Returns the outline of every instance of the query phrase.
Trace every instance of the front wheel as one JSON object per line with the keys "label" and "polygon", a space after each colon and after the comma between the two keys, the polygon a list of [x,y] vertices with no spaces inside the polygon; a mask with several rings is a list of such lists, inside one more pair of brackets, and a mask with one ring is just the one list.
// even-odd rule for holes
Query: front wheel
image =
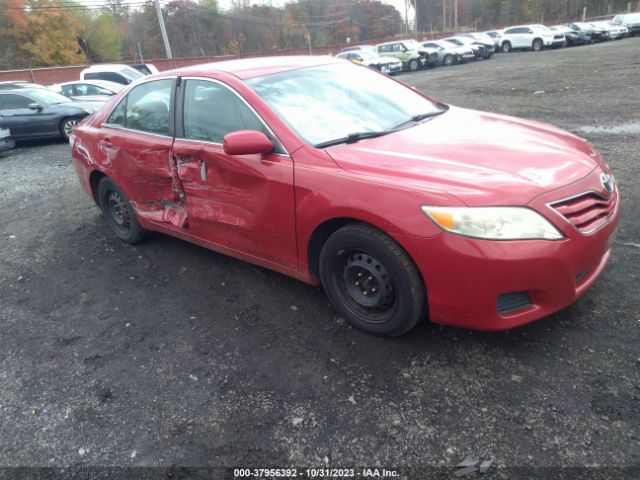
{"label": "front wheel", "polygon": [[114,182],[109,177],[104,177],[100,182],[98,188],[98,197],[99,203],[106,221],[119,239],[127,243],[132,244],[139,243],[144,237],[146,232],[142,228],[136,219],[134,211],[130,203]]}
{"label": "front wheel", "polygon": [[512,48],[510,42],[504,42],[502,45],[502,50],[504,53],[508,53],[511,52]]}
{"label": "front wheel", "polygon": [[451,66],[454,62],[454,57],[451,55],[447,55],[444,57],[443,64],[446,66]]}
{"label": "front wheel", "polygon": [[418,60],[414,59],[409,62],[409,70],[413,72],[417,71],[419,68],[419,64]]}
{"label": "front wheel", "polygon": [[535,39],[532,44],[532,47],[533,51],[541,51],[543,47],[543,43],[542,40],[538,39]]}
{"label": "front wheel", "polygon": [[81,119],[75,118],[64,118],[60,124],[60,133],[63,138],[68,141],[72,133],[74,128],[77,126]]}
{"label": "front wheel", "polygon": [[420,274],[414,263],[404,250],[391,238],[379,230],[363,224],[350,224],[338,230],[330,236],[323,246],[320,257],[320,275],[323,286],[329,298],[337,310],[355,327],[369,333],[386,336],[398,336],[412,329],[424,317],[426,297]]}

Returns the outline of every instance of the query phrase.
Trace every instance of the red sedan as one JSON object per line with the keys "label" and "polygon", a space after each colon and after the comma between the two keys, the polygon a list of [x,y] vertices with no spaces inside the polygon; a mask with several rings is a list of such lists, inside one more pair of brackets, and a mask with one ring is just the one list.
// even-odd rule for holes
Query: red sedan
{"label": "red sedan", "polygon": [[104,212],[104,217],[117,236],[127,243],[139,242],[148,230],[159,231],[267,267],[315,285],[321,283],[336,309],[355,326],[369,332],[388,336],[403,334],[426,317],[437,323],[483,330],[504,330],[530,322],[571,304],[595,282],[608,261],[620,211],[619,194],[607,163],[585,140],[550,125],[445,105],[369,68],[323,57],[287,57],[229,61],[180,69],[151,76],[130,86],[77,128],[72,143],[73,160],[81,185]]}

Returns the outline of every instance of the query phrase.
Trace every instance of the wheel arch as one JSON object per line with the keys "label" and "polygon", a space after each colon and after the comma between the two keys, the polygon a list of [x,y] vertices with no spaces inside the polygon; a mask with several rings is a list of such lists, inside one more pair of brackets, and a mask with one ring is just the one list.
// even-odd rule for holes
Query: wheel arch
{"label": "wheel arch", "polygon": [[99,205],[98,194],[98,186],[103,177],[108,177],[105,173],[99,170],[93,170],[89,177],[89,183],[91,190],[92,197],[97,206]]}
{"label": "wheel arch", "polygon": [[[311,276],[315,278],[319,278],[319,261],[322,248],[327,239],[335,232],[346,225],[353,224],[365,225],[375,229],[390,237],[404,251],[415,265],[415,260],[411,254],[397,238],[385,228],[379,224],[374,223],[354,217],[346,216],[341,216],[324,220],[320,224],[316,226],[310,236],[306,246],[307,260],[307,268]],[[422,275],[421,269],[416,266],[426,293],[426,282]]]}

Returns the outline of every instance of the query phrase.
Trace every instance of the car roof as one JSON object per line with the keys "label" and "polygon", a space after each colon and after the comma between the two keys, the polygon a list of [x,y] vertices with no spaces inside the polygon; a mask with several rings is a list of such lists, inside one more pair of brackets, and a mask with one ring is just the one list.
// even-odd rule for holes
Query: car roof
{"label": "car roof", "polygon": [[84,72],[89,71],[109,71],[120,70],[126,67],[132,68],[128,65],[126,64],[100,64],[98,65],[92,65],[88,67],[83,70]]}
{"label": "car roof", "polygon": [[187,76],[190,74],[201,74],[224,72],[235,76],[241,79],[246,79],[258,76],[273,74],[291,70],[295,70],[310,67],[337,63],[342,61],[328,56],[283,56],[237,59],[179,68],[168,72],[162,72],[161,76],[168,73],[177,73],[183,76]]}

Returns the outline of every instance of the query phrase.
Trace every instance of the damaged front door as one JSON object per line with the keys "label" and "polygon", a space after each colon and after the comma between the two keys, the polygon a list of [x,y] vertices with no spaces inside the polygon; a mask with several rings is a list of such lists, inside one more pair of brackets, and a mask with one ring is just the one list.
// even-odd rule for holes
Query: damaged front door
{"label": "damaged front door", "polygon": [[173,110],[175,90],[175,78],[168,78],[143,83],[133,88],[112,113],[107,122],[103,126],[98,144],[104,155],[105,167],[124,191],[138,215],[143,220],[172,224],[181,228],[185,226],[187,218],[180,184],[172,154],[174,124],[173,117]]}
{"label": "damaged front door", "polygon": [[[293,162],[264,123],[236,92],[220,82],[202,79],[183,79],[181,84],[183,113],[178,115],[174,153],[181,182],[184,188],[189,219],[188,230],[193,235],[221,246],[291,268],[297,267],[293,177]],[[229,155],[224,152],[223,141],[225,135],[238,130],[259,130],[274,142],[274,152],[262,155]]]}

